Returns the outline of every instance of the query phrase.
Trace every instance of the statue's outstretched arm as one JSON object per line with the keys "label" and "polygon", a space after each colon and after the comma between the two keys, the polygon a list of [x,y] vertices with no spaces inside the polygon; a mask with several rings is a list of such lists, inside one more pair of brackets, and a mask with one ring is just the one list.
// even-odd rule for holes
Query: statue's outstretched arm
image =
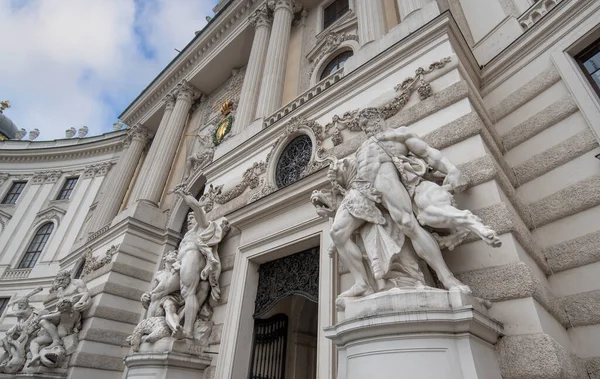
{"label": "statue's outstretched arm", "polygon": [[191,208],[194,213],[195,220],[201,228],[205,228],[209,226],[210,221],[209,221],[204,208],[201,203],[188,193],[177,192],[182,198],[185,203]]}
{"label": "statue's outstretched arm", "polygon": [[445,183],[449,184],[454,191],[455,192],[460,192],[467,188],[468,182],[462,175],[459,169],[438,150],[430,146],[425,142],[419,138],[413,135],[406,139],[405,143],[411,153],[427,161],[430,166],[442,173],[446,174]]}

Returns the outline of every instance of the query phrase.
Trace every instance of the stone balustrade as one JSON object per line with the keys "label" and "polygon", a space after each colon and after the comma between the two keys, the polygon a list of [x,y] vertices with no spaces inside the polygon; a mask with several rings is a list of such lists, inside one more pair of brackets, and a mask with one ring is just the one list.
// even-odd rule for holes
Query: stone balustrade
{"label": "stone balustrade", "polygon": [[3,280],[24,279],[29,277],[29,275],[32,269],[31,268],[27,268],[25,269],[7,269],[2,277],[2,281]]}
{"label": "stone balustrade", "polygon": [[532,26],[550,11],[564,0],[539,0],[520,16],[518,20],[520,24],[524,31],[528,30]]}

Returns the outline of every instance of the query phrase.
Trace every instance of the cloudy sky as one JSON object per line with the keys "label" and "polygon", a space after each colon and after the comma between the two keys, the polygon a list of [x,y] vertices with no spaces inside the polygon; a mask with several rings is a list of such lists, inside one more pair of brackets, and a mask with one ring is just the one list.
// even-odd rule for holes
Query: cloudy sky
{"label": "cloudy sky", "polygon": [[206,23],[205,16],[213,16],[212,8],[219,0],[0,0],[0,100],[10,100],[12,107],[4,112],[20,128],[41,130],[39,140],[64,138],[66,128],[88,125],[89,135],[95,135],[112,130],[112,124],[126,107],[177,54],[176,49],[181,50]]}

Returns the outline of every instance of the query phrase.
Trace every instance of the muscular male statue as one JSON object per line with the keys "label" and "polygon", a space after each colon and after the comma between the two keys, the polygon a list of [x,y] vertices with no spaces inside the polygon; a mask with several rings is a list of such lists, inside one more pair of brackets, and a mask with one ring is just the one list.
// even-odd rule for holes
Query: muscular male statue
{"label": "muscular male statue", "polygon": [[174,193],[178,194],[193,211],[188,218],[188,229],[179,246],[178,253],[178,259],[180,263],[180,291],[185,301],[184,310],[184,324],[183,331],[186,338],[193,339],[194,324],[200,308],[208,298],[209,294],[216,300],[220,300],[220,289],[218,281],[221,269],[216,249],[218,244],[223,238],[229,229],[228,222],[224,218],[213,222],[208,219],[203,206],[180,186],[175,188]]}
{"label": "muscular male statue", "polygon": [[[446,181],[456,193],[466,188],[466,182],[461,175],[460,171],[437,150],[429,146],[405,127],[394,129],[388,127],[377,108],[366,108],[359,113],[359,124],[369,137],[358,149],[355,154],[356,164],[356,178],[347,192],[336,214],[331,230],[331,237],[340,255],[346,262],[355,280],[355,284],[348,290],[342,293],[339,297],[352,297],[368,295],[374,291],[369,285],[367,273],[363,261],[361,250],[351,239],[352,234],[366,222],[383,225],[385,221],[378,204],[387,210],[391,218],[411,241],[415,251],[436,273],[439,279],[447,289],[456,288],[469,293],[469,288],[453,276],[444,261],[438,244],[431,234],[422,227],[414,216],[411,196],[401,181],[394,160],[397,155],[406,156],[409,152],[425,160],[430,166],[447,175]],[[332,164],[328,173],[330,180],[337,180],[337,172]]]}

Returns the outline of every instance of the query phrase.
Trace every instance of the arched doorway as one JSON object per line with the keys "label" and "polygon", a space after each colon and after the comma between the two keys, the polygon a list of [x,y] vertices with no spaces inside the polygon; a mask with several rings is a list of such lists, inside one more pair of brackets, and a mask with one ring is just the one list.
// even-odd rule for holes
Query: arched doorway
{"label": "arched doorway", "polygon": [[319,247],[265,263],[259,269],[259,279],[258,292],[255,304],[253,343],[249,379],[316,379],[318,319],[318,301]]}

